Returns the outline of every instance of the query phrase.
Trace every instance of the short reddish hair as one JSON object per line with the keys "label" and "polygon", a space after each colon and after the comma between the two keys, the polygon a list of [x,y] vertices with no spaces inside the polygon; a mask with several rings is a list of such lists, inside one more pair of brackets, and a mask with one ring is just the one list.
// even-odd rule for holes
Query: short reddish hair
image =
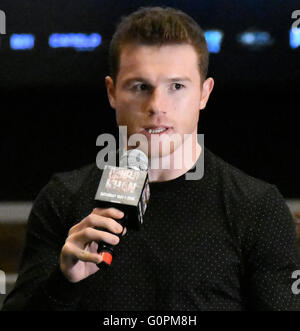
{"label": "short reddish hair", "polygon": [[209,54],[203,30],[200,27],[192,18],[180,10],[168,7],[164,8],[160,7],[142,7],[128,16],[122,18],[112,38],[109,49],[109,63],[110,75],[115,82],[119,71],[121,48],[131,43],[151,46],[155,45],[174,44],[182,44],[186,43],[192,45],[198,55],[198,62],[201,81],[203,83],[207,76],[209,60]]}

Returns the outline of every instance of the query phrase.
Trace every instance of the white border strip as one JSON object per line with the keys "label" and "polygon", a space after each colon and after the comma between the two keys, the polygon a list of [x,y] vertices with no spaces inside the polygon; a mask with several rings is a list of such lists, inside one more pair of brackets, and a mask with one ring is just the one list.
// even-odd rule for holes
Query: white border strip
{"label": "white border strip", "polygon": [[4,202],[0,203],[0,223],[6,224],[7,223],[26,223],[32,207],[32,202],[28,201],[30,202]]}

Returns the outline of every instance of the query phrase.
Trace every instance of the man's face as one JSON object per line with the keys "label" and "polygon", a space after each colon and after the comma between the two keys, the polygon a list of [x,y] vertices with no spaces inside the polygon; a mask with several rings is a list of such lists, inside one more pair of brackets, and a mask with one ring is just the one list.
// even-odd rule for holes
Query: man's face
{"label": "man's face", "polygon": [[[174,151],[183,143],[184,134],[191,134],[196,137],[200,109],[204,109],[213,85],[212,77],[205,81],[202,89],[198,65],[197,53],[191,45],[183,44],[156,46],[134,45],[130,44],[121,49],[120,66],[115,85],[110,77],[106,77],[106,85],[111,106],[116,110],[116,118],[119,126],[127,126],[128,137],[136,133],[145,135],[148,143],[148,155],[161,157]],[[162,143],[173,135],[170,149],[161,150]],[[157,147],[151,149],[151,145]]]}

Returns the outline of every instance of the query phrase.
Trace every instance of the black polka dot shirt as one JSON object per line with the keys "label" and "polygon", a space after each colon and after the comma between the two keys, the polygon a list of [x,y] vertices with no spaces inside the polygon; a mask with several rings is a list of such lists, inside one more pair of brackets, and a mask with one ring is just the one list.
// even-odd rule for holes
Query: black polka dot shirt
{"label": "black polka dot shirt", "polygon": [[204,155],[204,176],[199,180],[185,180],[185,175],[166,182],[150,183],[150,200],[144,218],[144,224],[140,231],[129,231],[115,248],[112,265],[108,268],[102,264],[95,274],[75,284],[64,278],[59,268],[59,255],[70,228],[89,214],[94,207],[94,199],[102,173],[95,165],[89,165],[74,171],[55,174],[37,197],[29,218],[27,235],[16,285],[4,302],[4,310],[28,310],[32,309],[51,310],[145,311],[152,310],[163,311],[184,310],[300,310],[300,295],[292,293],[292,272],[300,269],[295,227],[285,201],[275,186],[250,176],[229,164],[205,148]]}

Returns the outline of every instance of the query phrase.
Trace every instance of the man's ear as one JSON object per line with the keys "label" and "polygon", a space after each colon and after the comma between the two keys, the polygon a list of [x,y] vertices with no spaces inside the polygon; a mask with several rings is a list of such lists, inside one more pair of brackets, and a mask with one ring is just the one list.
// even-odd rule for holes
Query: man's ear
{"label": "man's ear", "polygon": [[115,85],[113,80],[110,76],[106,76],[105,79],[105,83],[107,91],[108,98],[110,103],[111,107],[115,109]]}
{"label": "man's ear", "polygon": [[212,91],[214,86],[214,81],[212,77],[208,78],[204,81],[202,89],[200,104],[200,110],[205,108],[210,95]]}

